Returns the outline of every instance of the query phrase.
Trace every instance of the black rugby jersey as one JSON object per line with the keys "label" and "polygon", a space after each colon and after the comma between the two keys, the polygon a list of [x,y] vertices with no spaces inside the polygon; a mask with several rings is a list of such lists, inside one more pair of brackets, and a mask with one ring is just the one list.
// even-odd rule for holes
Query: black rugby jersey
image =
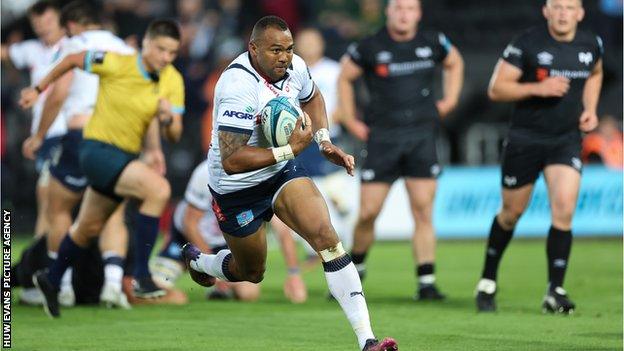
{"label": "black rugby jersey", "polygon": [[544,25],[531,28],[519,36],[509,44],[502,55],[502,59],[522,70],[521,82],[540,82],[548,77],[561,76],[570,79],[570,88],[566,95],[560,98],[548,98],[532,97],[528,99],[516,102],[511,121],[511,131],[547,137],[565,134],[579,131],[579,119],[583,109],[582,99],[585,82],[602,56],[602,43],[600,38],[586,31],[578,30],[572,42],[558,42],[550,34],[547,27]]}
{"label": "black rugby jersey", "polygon": [[444,60],[451,48],[451,44],[443,33],[430,31],[418,31],[416,35],[412,40],[404,42],[393,41],[385,26],[375,34],[351,45],[347,51],[347,55],[358,65],[363,69],[365,81],[371,96],[370,103],[365,107],[364,121],[371,129],[380,131],[391,129],[410,129],[414,127],[435,126],[439,115],[435,104],[436,100],[433,93],[435,74],[435,66]]}

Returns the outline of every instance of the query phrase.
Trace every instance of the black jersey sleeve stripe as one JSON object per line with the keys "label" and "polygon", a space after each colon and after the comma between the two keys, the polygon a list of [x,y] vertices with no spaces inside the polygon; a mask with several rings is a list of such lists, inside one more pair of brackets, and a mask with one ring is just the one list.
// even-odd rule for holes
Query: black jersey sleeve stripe
{"label": "black jersey sleeve stripe", "polygon": [[230,132],[241,134],[250,135],[254,132],[252,131],[254,130],[235,127],[220,125],[218,128],[219,131]]}
{"label": "black jersey sleeve stripe", "polygon": [[241,64],[237,63],[235,63],[226,68],[226,70],[227,70],[235,68],[244,70],[245,71],[252,75],[257,82],[259,82],[260,81],[258,77],[251,71],[247,68]]}
{"label": "black jersey sleeve stripe", "polygon": [[314,84],[312,89],[311,92],[304,98],[298,100],[301,102],[307,102],[311,99],[314,94],[314,93],[316,90],[316,85]]}

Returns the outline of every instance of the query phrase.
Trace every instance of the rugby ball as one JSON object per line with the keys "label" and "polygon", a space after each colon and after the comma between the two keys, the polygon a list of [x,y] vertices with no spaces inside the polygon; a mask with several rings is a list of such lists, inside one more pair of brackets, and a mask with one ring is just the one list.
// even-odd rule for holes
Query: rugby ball
{"label": "rugby ball", "polygon": [[302,111],[293,100],[285,96],[281,96],[272,99],[261,109],[261,123],[264,134],[269,144],[274,147],[279,147],[288,144],[288,140],[294,129],[298,117],[303,115]]}

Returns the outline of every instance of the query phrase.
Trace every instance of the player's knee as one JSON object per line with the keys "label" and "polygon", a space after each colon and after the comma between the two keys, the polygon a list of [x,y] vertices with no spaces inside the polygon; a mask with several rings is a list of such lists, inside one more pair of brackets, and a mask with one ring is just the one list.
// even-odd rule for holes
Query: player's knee
{"label": "player's knee", "polygon": [[259,283],[263,281],[265,270],[265,266],[263,265],[246,269],[243,273],[244,275],[244,280],[253,283]]}
{"label": "player's knee", "polygon": [[154,184],[150,193],[150,197],[151,197],[153,201],[164,204],[168,202],[171,196],[171,189],[170,185],[166,179],[162,178]]}
{"label": "player's knee", "polygon": [[432,206],[428,205],[424,206],[413,207],[412,210],[413,216],[416,222],[417,223],[422,225],[423,224],[428,224],[432,223]]}
{"label": "player's knee", "polygon": [[319,225],[316,233],[311,238],[310,244],[317,252],[334,246],[339,242],[338,237],[330,223]]}
{"label": "player's knee", "polygon": [[104,222],[100,220],[91,220],[87,221],[80,221],[74,225],[74,235],[79,236],[85,238],[91,238],[96,237],[100,233],[104,226]]}
{"label": "player's knee", "polygon": [[514,227],[522,215],[526,207],[520,205],[514,204],[503,204],[503,208],[498,217],[500,224],[504,227]]}
{"label": "player's knee", "polygon": [[362,207],[362,209],[360,210],[358,219],[360,223],[360,224],[369,225],[373,225],[380,212],[370,208]]}

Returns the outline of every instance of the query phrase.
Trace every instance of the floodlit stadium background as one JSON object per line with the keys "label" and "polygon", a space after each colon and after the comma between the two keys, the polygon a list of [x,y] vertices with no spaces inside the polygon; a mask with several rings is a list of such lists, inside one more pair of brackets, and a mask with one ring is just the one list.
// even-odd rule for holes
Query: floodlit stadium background
{"label": "floodlit stadium background", "polygon": [[[531,25],[542,23],[541,8],[543,0],[502,1],[488,0],[423,0],[423,19],[420,26],[442,30],[460,50],[466,63],[465,82],[458,108],[444,121],[439,141],[440,158],[445,166],[436,201],[435,220],[440,237],[462,237],[485,236],[491,219],[499,205],[499,159],[500,147],[506,131],[511,105],[489,102],[486,95],[486,87],[495,63],[506,45],[516,34]],[[284,18],[295,32],[306,25],[321,28],[327,43],[326,56],[338,60],[349,44],[383,25],[384,0],[182,0],[106,0],[92,2],[101,7],[106,26],[131,43],[137,44],[150,20],[157,17],[174,17],[182,24],[184,35],[181,53],[175,64],[184,75],[186,88],[186,109],[183,139],[178,145],[165,145],[168,165],[167,177],[173,185],[174,201],[180,197],[192,170],[205,156],[207,144],[203,126],[210,102],[207,98],[206,85],[215,78],[211,73],[244,49],[251,26],[262,15],[275,14]],[[13,225],[16,233],[31,233],[36,211],[34,191],[36,175],[33,162],[24,159],[20,151],[22,142],[29,133],[30,113],[19,110],[16,103],[19,90],[28,83],[27,74],[2,64],[2,207],[14,209]],[[622,170],[611,170],[596,164],[585,171],[574,228],[578,235],[622,235]],[[584,2],[587,14],[582,26],[599,34],[605,42],[604,81],[598,116],[613,115],[621,122],[622,110],[622,26],[621,0],[593,0]],[[412,224],[402,186],[397,183],[378,222],[377,233],[384,238],[408,238]],[[2,43],[10,43],[32,37],[25,13],[32,0],[6,2],[2,3]],[[537,189],[533,203],[517,229],[520,235],[544,235],[550,223],[546,195],[542,186]],[[354,179],[346,179],[352,215],[357,212],[358,185]],[[347,148],[359,158],[362,145],[349,139]],[[360,88],[359,101],[366,102],[366,93]]]}

